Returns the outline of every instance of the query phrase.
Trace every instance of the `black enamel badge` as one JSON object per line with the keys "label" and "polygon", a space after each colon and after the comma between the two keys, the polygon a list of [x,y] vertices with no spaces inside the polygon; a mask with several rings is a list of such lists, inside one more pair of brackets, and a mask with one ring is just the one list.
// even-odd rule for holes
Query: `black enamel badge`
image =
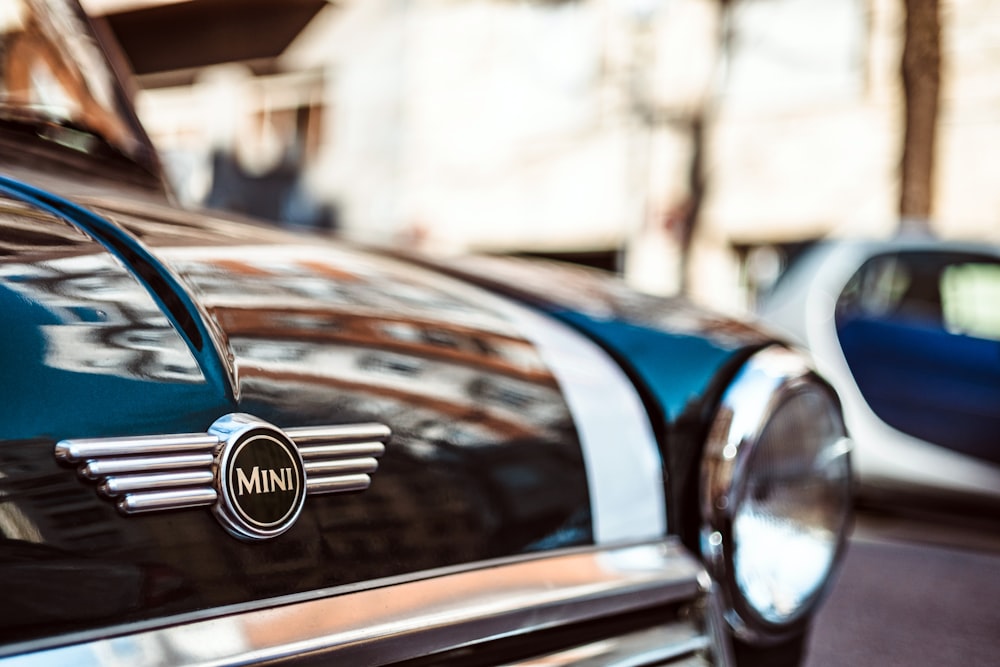
{"label": "black enamel badge", "polygon": [[[237,536],[252,539],[264,539],[279,535],[292,526],[301,511],[305,500],[305,475],[304,464],[294,443],[276,428],[252,420],[247,424],[235,419],[222,425],[218,422],[209,430],[219,435],[224,447],[219,455],[219,500],[213,508],[223,525]],[[230,431],[230,423],[236,429]]]}

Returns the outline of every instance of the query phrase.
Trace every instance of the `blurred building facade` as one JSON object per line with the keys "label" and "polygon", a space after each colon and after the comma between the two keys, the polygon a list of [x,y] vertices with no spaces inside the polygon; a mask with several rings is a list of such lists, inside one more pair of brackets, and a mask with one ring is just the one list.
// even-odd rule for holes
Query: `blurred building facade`
{"label": "blurred building facade", "polygon": [[[747,307],[747,286],[764,285],[781,269],[782,255],[773,251],[827,236],[887,236],[897,232],[902,103],[899,69],[904,15],[901,0],[608,0],[548,1],[456,0],[248,0],[246,13],[218,0],[90,0],[84,5],[107,21],[139,73],[139,114],[164,154],[182,200],[227,206],[307,228],[332,229],[365,242],[400,244],[434,252],[487,251],[602,257],[642,289],[670,294],[684,286],[695,299],[726,311]],[[992,45],[1000,28],[1000,7],[987,0],[942,0],[942,103],[939,118],[934,231],[944,236],[1000,240],[998,189],[992,187],[991,155],[1000,147],[1000,85],[991,74],[1000,54]],[[152,55],[152,40],[133,36],[177,24],[174,59]],[[273,198],[266,211],[252,199],[267,190]]]}

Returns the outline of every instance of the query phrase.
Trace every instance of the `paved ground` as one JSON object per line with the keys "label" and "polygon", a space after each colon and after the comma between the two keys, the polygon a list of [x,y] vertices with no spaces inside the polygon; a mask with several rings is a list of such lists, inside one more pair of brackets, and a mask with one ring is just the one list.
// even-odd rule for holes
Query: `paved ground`
{"label": "paved ground", "polygon": [[807,667],[855,667],[867,665],[886,667],[1000,665],[1000,529],[987,523],[967,525],[947,520],[900,520],[889,517],[861,515],[834,590],[819,615],[811,641]]}

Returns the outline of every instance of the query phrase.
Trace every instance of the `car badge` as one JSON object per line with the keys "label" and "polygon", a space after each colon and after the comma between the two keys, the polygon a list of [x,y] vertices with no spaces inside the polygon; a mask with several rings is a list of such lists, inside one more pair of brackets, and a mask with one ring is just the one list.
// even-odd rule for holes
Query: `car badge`
{"label": "car badge", "polygon": [[367,490],[391,432],[381,423],[288,428],[284,430],[248,414],[235,413],[222,416],[204,433],[111,438],[62,440],[55,447],[55,457],[61,462],[76,466],[81,477],[95,483],[99,494],[114,501],[123,515],[210,506],[216,518],[229,533],[244,540],[264,540],[283,534],[295,523],[308,496]]}

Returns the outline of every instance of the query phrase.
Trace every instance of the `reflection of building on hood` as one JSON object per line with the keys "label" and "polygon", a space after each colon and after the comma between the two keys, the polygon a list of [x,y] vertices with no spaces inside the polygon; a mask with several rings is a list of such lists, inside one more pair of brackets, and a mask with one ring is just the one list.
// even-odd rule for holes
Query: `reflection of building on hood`
{"label": "reflection of building on hood", "polygon": [[144,328],[139,325],[110,327],[97,324],[60,325],[43,327],[46,343],[45,363],[51,367],[74,372],[105,374],[153,381],[199,383],[204,381],[204,376],[185,347],[172,345],[176,336],[171,328],[154,327]]}
{"label": "reflection of building on hood", "polygon": [[[39,305],[56,317],[57,323],[42,325],[40,329],[44,335],[45,363],[49,367],[74,372],[109,375],[162,382],[196,383],[205,380],[200,367],[174,329],[139,284],[126,273],[116,273],[117,262],[109,255],[83,255],[52,260],[42,265],[3,264],[0,268],[0,276],[21,276],[21,280],[6,282],[7,286],[29,302]],[[94,291],[94,282],[102,282],[102,289]]]}

